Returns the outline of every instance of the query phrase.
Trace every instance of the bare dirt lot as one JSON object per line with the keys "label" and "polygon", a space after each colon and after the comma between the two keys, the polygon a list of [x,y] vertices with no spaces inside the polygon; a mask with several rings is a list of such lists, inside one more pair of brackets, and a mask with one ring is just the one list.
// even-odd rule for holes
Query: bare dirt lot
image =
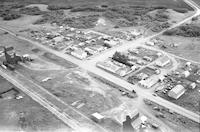
{"label": "bare dirt lot", "polygon": [[[2,94],[3,98],[0,98],[0,126],[0,131],[7,131],[11,132],[23,130],[32,132],[33,131],[55,131],[53,132],[62,131],[71,131],[69,127],[65,125],[59,120],[51,113],[47,110],[34,101],[26,95],[23,93],[19,91],[18,95],[19,93],[23,98],[19,99],[15,99],[11,92],[3,95]],[[15,87],[0,76],[0,92],[4,92],[13,87],[15,88]]]}

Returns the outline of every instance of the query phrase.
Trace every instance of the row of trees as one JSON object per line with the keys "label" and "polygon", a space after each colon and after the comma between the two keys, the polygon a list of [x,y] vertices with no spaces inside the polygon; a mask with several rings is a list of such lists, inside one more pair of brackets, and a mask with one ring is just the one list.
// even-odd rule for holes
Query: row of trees
{"label": "row of trees", "polygon": [[38,7],[24,7],[26,8],[22,8],[18,11],[22,14],[33,15],[41,15],[45,13],[46,12],[41,11]]}
{"label": "row of trees", "polygon": [[10,20],[13,20],[21,17],[21,16],[18,12],[8,11],[3,11],[5,12],[0,12],[0,17],[4,18],[2,19],[4,20],[8,20],[6,21]]}
{"label": "row of trees", "polygon": [[168,35],[170,36],[175,35],[187,37],[200,37],[200,27],[195,25],[190,25],[192,24],[188,25],[181,26],[175,29],[169,30],[163,33],[164,35]]}
{"label": "row of trees", "polygon": [[74,6],[68,5],[63,5],[65,6],[59,5],[48,5],[47,9],[52,10],[63,10],[72,9],[73,7]]}
{"label": "row of trees", "polygon": [[112,58],[114,60],[121,63],[131,67],[132,66],[134,65],[129,63],[129,59],[128,56],[119,52],[115,52],[115,53]]}

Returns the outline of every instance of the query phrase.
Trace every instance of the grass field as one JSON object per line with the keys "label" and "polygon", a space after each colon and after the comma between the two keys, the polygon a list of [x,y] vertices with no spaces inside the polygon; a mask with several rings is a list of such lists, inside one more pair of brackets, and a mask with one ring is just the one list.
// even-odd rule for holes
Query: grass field
{"label": "grass field", "polygon": [[[23,98],[18,100],[13,98],[4,98],[0,98],[0,126],[0,130],[1,132],[5,131],[9,132],[14,131],[18,131],[22,130],[32,132],[32,131],[36,132],[43,131],[50,131],[54,132],[67,131],[72,131],[66,126],[51,113],[47,110],[34,101],[26,95],[23,93],[19,91],[19,94],[23,96]],[[7,81],[1,76],[0,77],[0,92],[4,92],[13,87],[15,88],[12,84]],[[11,93],[7,96],[13,97]]]}
{"label": "grass field", "polygon": [[[176,36],[163,36],[161,37],[164,41],[165,40],[167,48],[165,49],[164,50],[168,52],[185,58],[188,59],[195,61],[200,62],[200,47],[199,42],[200,42],[199,38],[188,38]],[[174,47],[168,46],[172,43],[174,43],[178,44],[178,47]]]}
{"label": "grass field", "polygon": [[196,3],[200,6],[200,1],[198,0],[192,0]]}
{"label": "grass field", "polygon": [[[183,2],[183,0],[125,0],[127,1],[121,0],[86,0],[51,0],[16,0],[1,0],[1,2],[5,3],[9,2],[10,3],[14,3],[29,4],[40,3],[44,4],[59,5],[63,5],[61,6],[68,5],[76,6],[83,5],[100,5],[102,4],[110,6],[117,5],[126,4],[131,5],[154,6],[165,6],[171,8],[186,8],[191,9],[188,5]],[[195,0],[197,1],[199,0]]]}

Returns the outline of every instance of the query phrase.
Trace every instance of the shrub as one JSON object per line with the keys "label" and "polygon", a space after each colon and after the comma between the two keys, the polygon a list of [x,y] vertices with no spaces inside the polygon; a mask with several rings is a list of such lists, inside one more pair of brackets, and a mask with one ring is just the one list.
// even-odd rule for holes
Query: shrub
{"label": "shrub", "polygon": [[199,26],[191,25],[186,25],[182,26],[178,27],[180,28],[169,30],[163,33],[165,35],[177,35],[187,37],[200,37],[200,27]]}
{"label": "shrub", "polygon": [[47,9],[52,10],[63,10],[72,9],[73,7],[69,5],[68,6],[66,5],[67,6],[55,5],[48,5]]}
{"label": "shrub", "polygon": [[131,67],[132,66],[134,66],[128,62],[129,60],[128,56],[125,55],[119,52],[115,52],[115,53],[112,58],[114,60],[121,63]]}
{"label": "shrub", "polygon": [[21,15],[17,13],[11,12],[5,14],[4,13],[3,20],[10,21],[8,20],[13,20],[21,17]]}
{"label": "shrub", "polygon": [[99,15],[90,15],[88,16],[83,16],[76,18],[74,17],[70,18],[66,18],[63,22],[63,24],[66,24],[70,26],[70,27],[79,28],[87,29],[88,28],[93,28],[99,17]]}
{"label": "shrub", "polygon": [[71,9],[71,12],[103,12],[107,10],[94,6],[95,7],[91,7],[85,6],[87,7],[84,6],[82,7],[78,7]]}
{"label": "shrub", "polygon": [[21,8],[19,11],[20,13],[30,15],[41,15],[45,13],[42,11],[37,7],[27,7],[25,8]]}
{"label": "shrub", "polygon": [[184,8],[180,8],[176,9],[172,9],[175,11],[181,13],[187,13],[188,11],[188,9]]}

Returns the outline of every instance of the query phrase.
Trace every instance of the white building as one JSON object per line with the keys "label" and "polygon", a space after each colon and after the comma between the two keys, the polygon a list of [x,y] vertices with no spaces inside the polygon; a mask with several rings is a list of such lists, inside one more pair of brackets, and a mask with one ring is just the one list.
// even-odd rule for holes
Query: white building
{"label": "white building", "polygon": [[168,92],[168,96],[174,99],[177,99],[185,93],[186,89],[181,85],[176,85],[175,87]]}
{"label": "white building", "polygon": [[146,88],[150,88],[154,86],[158,81],[158,79],[157,79],[153,78],[155,79],[150,79],[138,81],[140,82],[138,84],[143,87]]}
{"label": "white building", "polygon": [[134,36],[136,38],[142,35],[142,33],[141,32],[137,30],[132,30],[134,31],[130,31],[130,34]]}
{"label": "white building", "polygon": [[52,39],[56,42],[54,43],[62,42],[64,38],[63,36],[58,36]]}
{"label": "white building", "polygon": [[103,121],[104,118],[105,117],[100,114],[96,112],[97,113],[94,113],[91,115],[93,120],[94,120],[94,121],[99,123]]}
{"label": "white building", "polygon": [[138,79],[143,80],[147,79],[147,78],[150,76],[144,73],[139,73],[137,76]]}
{"label": "white building", "polygon": [[72,51],[71,54],[72,55],[80,59],[85,59],[87,57],[87,53],[84,51],[80,49],[79,49]]}
{"label": "white building", "polygon": [[148,41],[144,43],[149,46],[154,46],[155,44],[155,43],[151,41]]}
{"label": "white building", "polygon": [[156,65],[160,67],[164,67],[170,63],[171,62],[169,58],[166,56],[164,56],[162,57],[156,61]]}
{"label": "white building", "polygon": [[195,84],[194,82],[190,84],[189,87],[189,88],[194,89],[195,89],[197,85],[196,86],[196,82]]}
{"label": "white building", "polygon": [[105,43],[112,47],[120,43],[118,41],[110,40],[105,40],[104,43]]}
{"label": "white building", "polygon": [[90,54],[93,55],[97,53],[97,51],[89,47],[86,47],[85,50],[86,51]]}
{"label": "white building", "polygon": [[190,74],[190,72],[189,71],[185,71],[182,73],[185,78],[187,78]]}

